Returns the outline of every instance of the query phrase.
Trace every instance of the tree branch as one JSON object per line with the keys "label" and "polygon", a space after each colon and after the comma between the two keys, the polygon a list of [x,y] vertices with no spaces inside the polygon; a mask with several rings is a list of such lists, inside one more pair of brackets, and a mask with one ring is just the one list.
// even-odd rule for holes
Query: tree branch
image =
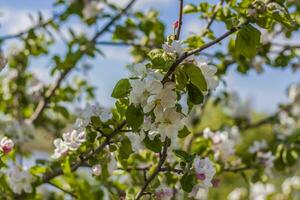
{"label": "tree branch", "polygon": [[210,29],[210,28],[214,22],[217,16],[217,14],[220,8],[224,4],[225,0],[221,0],[219,4],[217,4],[213,10],[213,14],[211,18],[209,20],[204,30],[205,30],[205,32]]}
{"label": "tree branch", "polygon": [[179,22],[177,32],[175,38],[177,40],[179,40],[181,31],[183,16],[183,0],[179,0],[179,11],[178,24]]}
{"label": "tree branch", "polygon": [[204,50],[218,43],[229,36],[234,33],[240,29],[245,25],[249,23],[248,21],[239,26],[231,28],[231,29],[219,37],[212,41],[196,49],[183,53],[172,65],[168,71],[165,75],[162,81],[164,84],[169,79],[170,75],[172,75],[176,69],[178,65],[182,62],[187,58],[192,55],[199,53]]}
{"label": "tree branch", "polygon": [[54,15],[54,16],[43,23],[40,23],[29,28],[25,30],[15,34],[1,36],[0,38],[0,42],[4,42],[3,41],[12,39],[20,37],[35,29],[41,28],[46,26],[48,25],[61,16],[61,14],[58,14]]}
{"label": "tree branch", "polygon": [[[126,125],[126,121],[123,121],[115,130],[111,135],[109,135],[101,145],[95,149],[90,150],[90,151],[85,154],[80,156],[80,160],[73,164],[72,163],[71,170],[72,172],[76,170],[82,165],[89,159],[100,152],[109,144],[111,139],[119,133],[122,128]],[[63,174],[63,172],[62,168],[59,168],[49,173],[45,173],[42,177],[42,183],[40,184],[47,183],[52,179]]]}
{"label": "tree branch", "polygon": [[135,199],[135,200],[139,200],[145,193],[147,188],[149,185],[154,179],[162,170],[162,167],[167,157],[168,139],[169,138],[166,138],[164,144],[163,151],[164,152],[160,153],[160,157],[159,162],[155,170],[149,177],[145,182],[141,189],[137,195]]}
{"label": "tree branch", "polygon": [[48,182],[48,184],[60,190],[65,193],[70,195],[71,197],[78,198],[76,194],[75,194],[70,191],[66,190],[63,188],[51,182]]}
{"label": "tree branch", "polygon": [[[52,85],[50,87],[41,100],[39,101],[37,106],[34,112],[28,121],[30,123],[34,123],[39,117],[43,112],[52,97],[60,86],[62,82],[67,76],[75,67],[76,66],[72,66],[61,73],[59,77],[56,82]],[[97,39],[103,34],[107,31],[108,31],[111,26],[129,9],[130,9],[132,5],[137,1],[135,0],[131,0],[124,9],[123,9],[115,16],[98,32],[94,36],[91,41],[92,44],[95,44]],[[84,54],[84,52],[80,52],[80,56],[78,57],[82,57]]]}

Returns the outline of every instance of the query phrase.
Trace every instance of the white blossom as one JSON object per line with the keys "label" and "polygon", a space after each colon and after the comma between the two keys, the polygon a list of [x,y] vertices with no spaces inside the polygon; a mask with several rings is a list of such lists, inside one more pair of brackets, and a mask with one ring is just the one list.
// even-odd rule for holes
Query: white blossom
{"label": "white blossom", "polygon": [[300,84],[293,84],[289,87],[288,91],[288,95],[290,102],[299,102],[300,100]]}
{"label": "white blossom", "polygon": [[267,173],[270,173],[270,171],[274,164],[275,156],[271,153],[273,152],[268,151],[270,152],[262,153],[264,152],[258,152],[257,157],[259,161],[264,167]]}
{"label": "white blossom", "polygon": [[300,177],[298,176],[292,176],[294,177],[290,177],[286,179],[285,180],[282,184],[281,189],[282,187],[282,192],[285,194],[291,194],[293,190],[299,190],[300,188]]}
{"label": "white blossom", "polygon": [[249,147],[249,152],[253,154],[258,152],[267,148],[267,144],[265,140],[260,140],[262,141],[254,141],[254,144],[253,142],[252,146]]}
{"label": "white blossom", "polygon": [[203,134],[205,138],[209,138],[211,139],[213,144],[212,147],[212,148],[215,153],[215,159],[220,159],[224,162],[226,162],[230,156],[231,157],[235,152],[235,147],[234,149],[235,143],[235,141],[229,138],[229,133],[225,131],[220,132],[220,131],[214,132],[216,133],[212,132],[209,128],[206,128],[203,133]]}
{"label": "white blossom", "polygon": [[165,52],[173,54],[180,56],[184,53],[184,49],[180,41],[176,40],[172,41],[171,45],[165,44],[162,45],[162,49],[163,48]]}
{"label": "white blossom", "polygon": [[80,147],[82,143],[86,141],[86,137],[85,139],[86,133],[84,131],[74,130],[70,132],[68,132],[63,134],[63,138],[64,142],[67,146],[69,150],[74,151],[75,151]]}
{"label": "white blossom", "polygon": [[54,149],[54,154],[52,154],[51,158],[54,159],[58,159],[63,156],[67,154],[68,150],[69,150],[67,145],[66,144],[62,139],[58,138],[59,139],[55,139],[54,141],[55,151]]}
{"label": "white blossom", "polygon": [[274,192],[275,192],[275,188],[274,185],[270,184],[264,184],[260,182],[251,185],[250,190],[250,199],[253,200],[266,200],[268,196]]}
{"label": "white blossom", "polygon": [[198,61],[197,65],[201,70],[205,78],[207,84],[207,88],[208,90],[212,90],[216,89],[216,87],[220,84],[215,76],[216,72],[217,72],[217,68],[215,66],[209,65],[205,62],[202,62]]}
{"label": "white blossom", "polygon": [[198,157],[196,157],[194,161],[194,166],[196,173],[197,179],[202,181],[201,186],[204,186],[202,187],[207,188],[212,187],[212,180],[214,176],[216,173],[216,171],[212,163],[208,157],[201,159]]}
{"label": "white blossom", "polygon": [[98,15],[98,14],[104,7],[103,3],[100,1],[94,0],[92,0],[85,3],[84,8],[82,12],[82,13],[84,17],[84,19],[89,19],[94,17]]}
{"label": "white blossom", "polygon": [[14,193],[19,194],[23,193],[21,192],[31,193],[32,191],[32,185],[31,185],[35,179],[34,178],[29,172],[25,170],[21,170],[21,169],[15,166],[8,172],[8,183]]}
{"label": "white blossom", "polygon": [[145,135],[143,131],[141,131],[140,134],[132,133],[126,133],[125,135],[127,136],[131,143],[132,149],[133,147],[133,150],[137,152],[143,149],[144,148],[143,141],[145,139]]}
{"label": "white blossom", "polygon": [[182,122],[183,118],[184,118],[183,114],[180,113],[175,110],[175,108],[168,108],[162,112],[163,108],[159,106],[154,111],[156,117],[156,121],[158,124],[157,131],[161,136],[162,140],[164,141],[166,137],[172,138],[176,138],[178,134],[178,133],[184,126],[184,124]]}
{"label": "white blossom", "polygon": [[97,165],[92,166],[92,174],[95,176],[100,176],[102,169],[101,165],[99,164],[95,164]]}
{"label": "white blossom", "polygon": [[159,186],[155,191],[155,194],[158,200],[171,200],[174,194],[174,193],[173,189],[168,187],[164,185]]}
{"label": "white blossom", "polygon": [[238,94],[234,92],[231,92],[228,99],[226,111],[231,117],[241,119],[251,120],[251,104],[250,100],[242,101]]}
{"label": "white blossom", "polygon": [[176,94],[174,90],[175,88],[175,84],[171,82],[167,82],[169,83],[165,83],[165,85],[160,90],[156,90],[159,92],[155,94],[152,94],[148,97],[146,105],[143,108],[144,112],[147,113],[154,109],[157,105],[161,105],[161,106],[163,109],[170,108],[174,107],[176,103]]}
{"label": "white blossom", "polygon": [[278,118],[279,118],[280,125],[278,126],[274,126],[280,130],[280,132],[285,133],[283,134],[288,135],[292,134],[294,129],[296,125],[296,123],[295,119],[289,116],[287,112],[283,111],[282,110],[279,114]]}
{"label": "white blossom", "polygon": [[208,196],[208,189],[202,187],[202,186],[198,184],[194,186],[192,190],[193,191],[189,193],[188,197],[191,198],[195,199],[196,200],[207,200]]}
{"label": "white blossom", "polygon": [[108,171],[111,175],[116,169],[117,171],[118,163],[116,159],[114,154],[112,152],[109,157],[110,160],[109,161],[107,166],[108,170]]}
{"label": "white blossom", "polygon": [[147,104],[147,100],[149,96],[159,94],[163,88],[163,87],[162,83],[158,80],[150,80],[146,82],[145,80],[132,80],[131,83],[132,89],[129,95],[129,98],[130,102],[136,105],[140,105],[143,107]]}
{"label": "white blossom", "polygon": [[82,130],[87,126],[88,126],[91,121],[91,117],[98,117],[104,122],[108,121],[111,117],[111,115],[110,110],[101,107],[97,104],[93,105],[87,104],[85,108],[83,109],[77,109],[78,116],[79,116],[75,123],[74,128],[75,129]]}
{"label": "white blossom", "polygon": [[12,151],[13,147],[14,147],[14,143],[13,140],[10,139],[6,137],[3,137],[0,142],[0,147],[3,153],[6,154],[7,154]]}
{"label": "white blossom", "polygon": [[0,73],[3,69],[3,67],[4,69],[7,63],[7,60],[4,54],[2,53],[4,52],[0,52]]}
{"label": "white blossom", "polygon": [[231,192],[230,192],[227,198],[227,200],[242,200],[246,199],[247,195],[247,190],[244,188],[236,188]]}
{"label": "white blossom", "polygon": [[63,156],[67,154],[70,151],[75,151],[80,147],[82,143],[86,141],[86,134],[84,131],[78,130],[73,130],[70,132],[64,133],[63,135],[63,139],[59,138],[54,140],[54,144],[55,148],[54,153],[51,157],[53,158],[51,159],[58,159]]}

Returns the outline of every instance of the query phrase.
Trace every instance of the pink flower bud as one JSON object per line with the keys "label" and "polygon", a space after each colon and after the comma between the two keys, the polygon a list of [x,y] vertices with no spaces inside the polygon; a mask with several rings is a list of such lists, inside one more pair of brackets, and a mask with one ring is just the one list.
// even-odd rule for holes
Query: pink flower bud
{"label": "pink flower bud", "polygon": [[6,137],[2,138],[0,142],[0,146],[4,154],[7,154],[12,151],[12,150],[14,146],[14,142],[10,139]]}
{"label": "pink flower bud", "polygon": [[212,182],[213,187],[219,187],[220,183],[220,179],[213,179]]}
{"label": "pink flower bud", "polygon": [[204,173],[199,173],[197,174],[196,175],[196,176],[198,180],[203,180],[201,181],[205,180],[206,176]]}
{"label": "pink flower bud", "polygon": [[177,19],[173,24],[173,28],[176,29],[179,27],[179,21]]}

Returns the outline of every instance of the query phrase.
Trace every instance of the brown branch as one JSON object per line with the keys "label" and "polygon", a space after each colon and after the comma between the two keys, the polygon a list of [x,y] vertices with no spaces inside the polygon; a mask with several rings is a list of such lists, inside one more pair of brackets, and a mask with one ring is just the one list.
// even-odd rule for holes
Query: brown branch
{"label": "brown branch", "polygon": [[[72,66],[61,73],[59,77],[56,82],[52,85],[50,87],[41,100],[39,101],[37,106],[34,112],[28,121],[30,123],[34,123],[41,115],[45,109],[51,98],[52,98],[56,91],[60,86],[62,82],[72,70],[76,66]],[[97,39],[103,34],[107,31],[108,31],[111,26],[125,13],[126,13],[128,9],[130,9],[133,4],[134,4],[136,0],[131,0],[124,9],[123,9],[115,16],[98,32],[95,35],[92,39],[91,44],[95,44]],[[79,58],[83,56],[85,52],[80,52],[80,56],[78,56]]]}
{"label": "brown branch", "polygon": [[48,182],[48,184],[60,190],[65,193],[70,195],[71,197],[78,198],[77,195],[72,192],[65,189],[51,182]]}
{"label": "brown branch", "polygon": [[275,120],[275,118],[276,120],[280,112],[276,112],[276,113],[263,119],[258,121],[254,123],[247,124],[240,127],[238,128],[242,131],[248,130],[251,129],[257,128],[264,125],[269,123]]}
{"label": "brown branch", "polygon": [[54,16],[43,23],[40,23],[29,28],[25,30],[15,34],[0,36],[0,42],[4,42],[3,41],[12,39],[20,37],[35,29],[41,28],[46,26],[48,25],[61,16],[61,14],[56,14],[58,15],[54,15]]}
{"label": "brown branch", "polygon": [[177,32],[175,38],[177,40],[179,40],[181,31],[182,24],[183,18],[183,0],[179,0],[179,12],[178,23],[178,27]]}
{"label": "brown branch", "polygon": [[231,29],[219,37],[212,41],[200,47],[190,51],[188,51],[182,54],[172,65],[168,71],[165,75],[162,81],[164,84],[174,72],[178,66],[180,64],[188,57],[201,52],[202,51],[218,43],[229,36],[234,33],[240,29],[245,25],[249,23],[248,21],[239,26],[231,28]]}
{"label": "brown branch", "polygon": [[160,157],[159,162],[155,170],[149,177],[145,182],[141,189],[137,195],[135,199],[135,200],[139,200],[145,193],[147,188],[149,185],[160,172],[161,172],[162,168],[163,165],[167,157],[168,139],[167,137],[165,140],[163,150],[161,154],[160,152]]}
{"label": "brown branch", "polygon": [[[97,154],[103,150],[110,142],[110,140],[118,134],[126,124],[126,121],[123,121],[115,130],[111,135],[109,135],[101,145],[95,149],[93,149],[88,152],[87,153],[80,156],[80,160],[71,165],[71,170],[72,172],[76,170],[81,166],[89,159],[93,156]],[[63,174],[63,172],[62,168],[59,168],[49,173],[45,173],[42,177],[42,181],[41,184],[46,183],[47,183],[52,179]]]}
{"label": "brown branch", "polygon": [[210,28],[214,22],[217,16],[217,14],[220,8],[224,4],[225,0],[221,0],[220,3],[215,6],[213,10],[213,14],[211,18],[209,20],[204,30],[205,30],[205,32],[210,29]]}

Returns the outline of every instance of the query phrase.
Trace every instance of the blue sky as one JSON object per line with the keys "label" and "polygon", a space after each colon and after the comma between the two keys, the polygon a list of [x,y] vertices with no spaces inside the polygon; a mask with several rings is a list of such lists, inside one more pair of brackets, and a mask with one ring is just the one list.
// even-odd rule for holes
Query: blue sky
{"label": "blue sky", "polygon": [[[275,110],[278,103],[288,101],[285,94],[287,86],[294,82],[300,82],[300,72],[293,74],[290,69],[273,69],[266,67],[264,74],[258,74],[253,71],[246,75],[237,74],[233,67],[225,78],[228,90],[235,90],[239,92],[243,98],[250,98],[256,110],[267,112],[271,112]],[[121,78],[126,77],[128,73],[124,67],[130,60],[127,47],[110,47],[106,46],[102,49],[106,54],[106,58],[98,58],[94,60],[85,60],[85,62],[92,64],[93,67],[87,77],[91,84],[97,86],[97,98],[102,105],[109,106],[114,102],[110,95],[115,83]],[[53,1],[49,0],[0,0],[0,25],[0,35],[17,32],[24,29],[30,25],[30,21],[27,16],[29,13],[34,14],[40,10],[47,16],[51,16],[51,10]],[[161,12],[161,18],[168,27],[168,32],[171,33],[171,23],[177,19],[177,1],[171,0],[136,0],[140,3],[134,8],[146,10],[152,7]],[[197,16],[188,16],[184,18],[184,22],[182,38],[186,37],[189,33],[195,33],[199,32],[205,23],[197,18]],[[31,69],[37,73],[43,80],[52,81],[48,74],[49,68],[44,67],[48,64],[44,59],[31,61]],[[217,35],[221,34],[225,31],[223,26],[216,23],[213,27]],[[122,4],[126,4],[126,0],[110,0]],[[6,49],[17,41],[13,41],[5,46]],[[225,48],[220,45],[213,48],[221,50]],[[82,25],[76,24],[74,27],[80,30]],[[59,51],[59,47],[55,46],[52,51]],[[74,71],[73,75],[78,73]]]}

